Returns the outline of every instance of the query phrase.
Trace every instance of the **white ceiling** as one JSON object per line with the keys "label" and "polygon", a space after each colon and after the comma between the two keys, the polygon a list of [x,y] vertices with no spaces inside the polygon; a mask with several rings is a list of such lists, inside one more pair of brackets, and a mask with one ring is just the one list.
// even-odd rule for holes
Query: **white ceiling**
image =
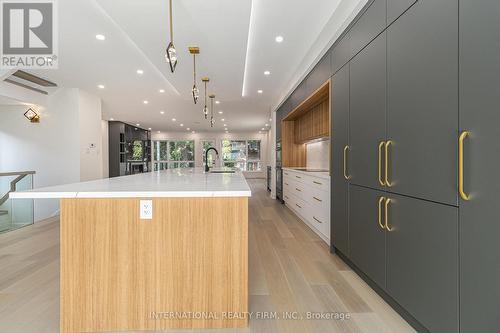
{"label": "white ceiling", "polygon": [[[61,87],[79,87],[102,97],[104,117],[134,123],[140,123],[141,127],[164,131],[186,131],[186,127],[198,131],[223,131],[223,117],[231,132],[258,131],[267,123],[270,113],[302,75],[312,66],[367,0],[210,0],[174,0],[174,42],[180,59],[175,73],[171,73],[164,59],[165,49],[169,41],[168,18],[168,0],[73,0],[59,2],[59,69],[37,71],[36,73],[58,83]],[[191,45],[199,46],[201,51],[197,59],[198,84],[202,95],[204,91],[200,77],[210,76],[209,93],[214,93],[221,104],[215,105],[217,124],[212,130],[202,114],[203,98],[194,106],[191,95],[193,60],[187,49]],[[106,41],[96,41],[95,34],[105,34]],[[277,35],[285,37],[282,43],[274,42]],[[144,75],[137,75],[136,69],[143,69]],[[269,70],[272,75],[264,76],[264,70]],[[103,84],[105,89],[96,88],[98,84]],[[260,89],[264,90],[261,95],[256,92]]]}

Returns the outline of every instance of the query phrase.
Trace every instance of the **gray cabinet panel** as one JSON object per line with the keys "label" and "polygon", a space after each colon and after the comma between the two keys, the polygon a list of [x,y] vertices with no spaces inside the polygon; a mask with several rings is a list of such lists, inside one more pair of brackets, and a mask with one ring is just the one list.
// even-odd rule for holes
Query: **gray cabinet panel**
{"label": "gray cabinet panel", "polygon": [[332,168],[331,187],[332,191],[331,200],[332,223],[331,228],[331,237],[333,245],[345,255],[349,257],[348,248],[349,219],[348,214],[348,182],[343,175],[343,151],[345,146],[348,145],[349,132],[349,64],[337,72],[332,78],[331,106],[332,110],[331,124],[332,132],[332,138],[331,142],[332,156],[331,166]]}
{"label": "gray cabinet panel", "polygon": [[388,195],[391,200],[388,210],[388,218],[390,230],[387,234],[387,292],[422,324],[432,332],[458,332],[458,208],[407,197],[395,195]]}
{"label": "gray cabinet panel", "polygon": [[378,219],[379,215],[379,202],[380,198],[385,196],[384,192],[352,185],[349,188],[349,224],[350,230],[349,234],[350,254],[350,258],[359,268],[382,288],[385,289],[386,281],[386,231],[380,227]]}
{"label": "gray cabinet panel", "polygon": [[336,44],[332,51],[332,73],[336,73],[339,69],[349,61],[352,56],[350,44],[350,35],[348,31],[343,38]]}
{"label": "gray cabinet panel", "polygon": [[378,162],[378,147],[380,142],[386,140],[386,37],[384,32],[350,61],[350,152],[349,150],[351,183],[378,189],[384,189],[379,181]]}
{"label": "gray cabinet panel", "polygon": [[355,55],[380,33],[386,28],[386,0],[374,0],[352,28],[350,32],[350,38],[351,54]]}
{"label": "gray cabinet panel", "polygon": [[499,60],[500,48],[500,2],[496,0],[462,0],[460,11],[460,119],[461,130],[471,132],[465,143],[465,191],[470,194],[470,201],[460,201],[460,215],[461,303],[461,332],[500,332],[499,310],[500,290],[500,209],[499,200],[500,178],[498,170],[500,163],[499,145],[500,103],[500,64]]}
{"label": "gray cabinet panel", "polygon": [[[387,0],[387,23],[389,24],[393,22],[395,20],[402,14],[413,4],[418,0]],[[425,0],[423,1],[427,1],[429,0]]]}
{"label": "gray cabinet panel", "polygon": [[292,111],[307,97],[306,94],[306,82],[304,79],[297,87],[291,95],[290,98],[290,111]]}
{"label": "gray cabinet panel", "polygon": [[313,69],[307,78],[306,83],[306,92],[305,96],[306,98],[312,94],[316,90],[330,78],[332,74],[331,63],[331,54],[329,50]]}
{"label": "gray cabinet panel", "polygon": [[458,128],[458,0],[441,0],[439,1],[419,1],[387,29],[387,85],[388,89],[387,138],[393,142],[390,152],[390,178],[393,184],[392,192],[454,205],[457,205],[457,150],[456,135]]}

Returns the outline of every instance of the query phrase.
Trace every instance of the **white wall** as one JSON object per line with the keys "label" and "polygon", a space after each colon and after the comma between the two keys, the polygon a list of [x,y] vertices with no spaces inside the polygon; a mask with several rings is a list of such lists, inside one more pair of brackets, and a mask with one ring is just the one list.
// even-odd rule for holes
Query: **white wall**
{"label": "white wall", "polygon": [[[0,106],[0,172],[32,170],[36,171],[34,178],[34,187],[42,187],[77,182],[84,180],[99,178],[103,176],[102,154],[89,153],[83,148],[95,141],[97,151],[102,151],[101,111],[100,100],[93,96],[78,89],[60,89],[48,97],[47,103],[43,106],[33,106],[40,115],[40,123],[30,123],[23,115],[29,106]],[[59,212],[59,200],[44,199],[35,201],[34,207],[35,213],[35,221],[43,220]]]}
{"label": "white wall", "polygon": [[329,170],[329,158],[330,154],[329,149],[330,143],[329,139],[324,141],[310,143],[306,144],[306,150],[307,154],[306,167],[314,169],[322,169]]}
{"label": "white wall", "polygon": [[102,148],[102,178],[108,178],[109,176],[109,132],[108,121],[106,120],[102,120],[101,122]]}
{"label": "white wall", "polygon": [[[262,171],[258,172],[245,172],[245,176],[248,178],[265,178],[266,174],[266,168],[269,164],[268,141],[268,137],[267,133],[231,133],[227,134],[223,133],[218,133],[202,132],[193,134],[188,132],[184,133],[180,132],[166,132],[158,133],[154,132],[152,135],[152,140],[195,140],[195,167],[202,167],[203,165],[202,148],[201,141],[206,140],[215,140],[215,148],[220,152],[222,139],[239,139],[243,140],[256,139],[261,140],[261,153]],[[217,166],[220,166],[220,160],[216,162]]]}

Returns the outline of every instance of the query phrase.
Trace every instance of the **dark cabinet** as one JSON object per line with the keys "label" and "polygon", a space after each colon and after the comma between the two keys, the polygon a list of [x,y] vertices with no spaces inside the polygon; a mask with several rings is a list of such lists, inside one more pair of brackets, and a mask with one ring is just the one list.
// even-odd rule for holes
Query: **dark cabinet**
{"label": "dark cabinet", "polygon": [[331,94],[331,125],[332,131],[331,150],[331,187],[332,191],[331,200],[331,236],[332,244],[345,255],[349,256],[348,248],[349,228],[348,203],[348,181],[344,176],[344,148],[349,145],[349,64],[338,72],[332,77]]}
{"label": "dark cabinet", "polygon": [[[389,24],[396,20],[399,16],[405,12],[410,6],[414,4],[417,0],[387,0],[387,23]],[[429,1],[427,0],[422,0],[425,1]]]}
{"label": "dark cabinet", "polygon": [[350,31],[350,38],[351,54],[355,55],[386,28],[386,0],[374,0],[369,6]]}
{"label": "dark cabinet", "polygon": [[385,288],[386,281],[386,233],[383,227],[383,212],[385,192],[359,187],[352,184],[349,188],[349,229],[350,259],[367,275],[382,288]]}
{"label": "dark cabinet", "polygon": [[316,65],[308,76],[306,80],[306,90],[305,97],[307,98],[319,88],[330,78],[332,74],[331,61],[331,54],[329,50]]}
{"label": "dark cabinet", "polygon": [[392,186],[391,190],[397,193],[453,205],[457,205],[457,149],[456,136],[458,124],[458,0],[441,0],[439,1],[419,1],[387,29],[387,132],[387,138],[392,141],[389,151],[389,167]]}
{"label": "dark cabinet", "polygon": [[386,38],[384,32],[350,61],[350,146],[349,155],[351,183],[378,189],[383,189],[382,185],[379,181],[379,170],[379,147],[380,143],[386,140]]}
{"label": "dark cabinet", "polygon": [[299,106],[306,97],[306,82],[304,79],[297,87],[291,95],[290,98],[290,110],[289,112],[293,111],[297,106]]}
{"label": "dark cabinet", "polygon": [[[424,326],[431,332],[458,332],[458,208],[450,206],[402,196],[391,194],[387,196],[390,201],[387,207],[388,222],[387,241],[387,290],[390,295]],[[477,332],[483,330],[471,330]]]}
{"label": "dark cabinet", "polygon": [[348,31],[343,37],[334,47],[332,51],[332,73],[335,73],[350,60],[351,57],[350,36]]}
{"label": "dark cabinet", "polygon": [[499,308],[500,292],[500,207],[499,200],[500,178],[498,170],[500,163],[499,143],[500,105],[500,64],[499,60],[500,48],[500,2],[495,0],[462,0],[460,10],[460,121],[461,133],[466,131],[470,134],[464,138],[464,192],[470,200],[460,200],[460,264],[461,332],[500,332]]}

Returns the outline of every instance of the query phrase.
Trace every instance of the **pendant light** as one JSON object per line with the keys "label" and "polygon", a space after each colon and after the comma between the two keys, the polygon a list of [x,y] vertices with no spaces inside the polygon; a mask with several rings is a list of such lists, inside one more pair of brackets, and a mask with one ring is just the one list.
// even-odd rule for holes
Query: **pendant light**
{"label": "pendant light", "polygon": [[166,54],[165,57],[168,64],[169,62],[170,68],[172,73],[174,73],[177,63],[177,58],[176,51],[175,47],[173,43],[173,29],[172,8],[172,0],[169,0],[169,6],[170,12],[169,10],[170,24],[170,41],[166,50]]}
{"label": "pendant light", "polygon": [[196,105],[199,97],[199,90],[196,85],[196,54],[199,54],[199,48],[194,46],[188,48],[190,53],[193,54],[193,81],[192,94],[194,102]]}
{"label": "pendant light", "polygon": [[205,119],[208,119],[208,115],[207,98],[207,83],[209,82],[209,78],[207,77],[203,77],[202,80],[202,82],[204,82],[205,91],[204,92],[204,106],[203,111]]}
{"label": "pendant light", "polygon": [[215,97],[215,94],[210,94],[212,95],[209,95],[210,100],[211,98],[211,108],[210,112],[211,112],[210,122],[210,126],[213,127],[215,123],[215,120],[213,116],[213,101]]}

